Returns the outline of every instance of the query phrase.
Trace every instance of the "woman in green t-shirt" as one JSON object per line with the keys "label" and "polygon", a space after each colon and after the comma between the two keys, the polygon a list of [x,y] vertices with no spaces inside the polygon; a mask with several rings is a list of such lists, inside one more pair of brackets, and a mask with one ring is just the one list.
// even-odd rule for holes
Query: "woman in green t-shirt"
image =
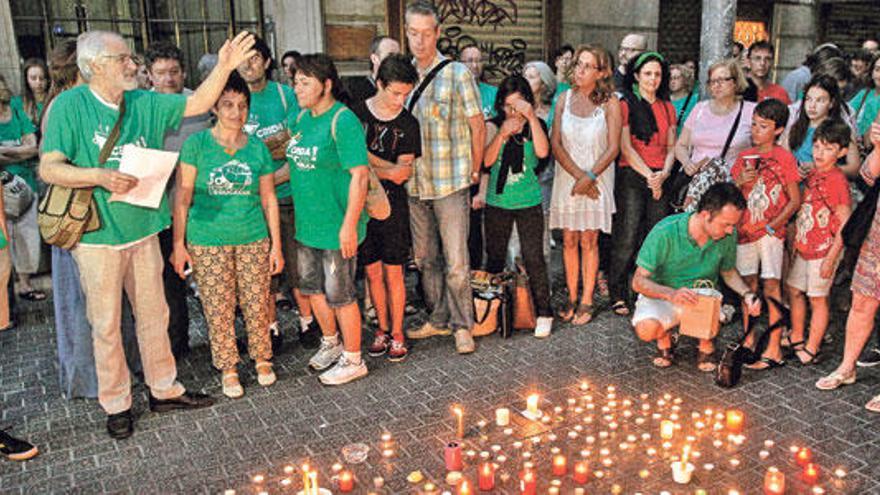
{"label": "woman in green t-shirt", "polygon": [[[289,176],[295,207],[295,223],[300,291],[309,299],[323,334],[320,350],[308,362],[316,370],[327,370],[318,377],[324,385],[339,385],[365,376],[368,372],[361,355],[361,319],[354,282],[357,247],[365,239],[367,218],[364,208],[368,177],[368,159],[364,130],[356,115],[339,100],[346,96],[335,66],[328,56],[321,54],[309,54],[298,60],[294,89],[302,111],[289,117],[288,127],[291,137],[287,150],[287,164],[276,173],[281,181]],[[337,334],[337,320],[342,333],[343,343]]]}
{"label": "woman in green t-shirt", "polygon": [[528,82],[522,76],[510,76],[501,81],[495,102],[496,117],[487,122],[487,142],[484,157],[484,165],[490,168],[489,186],[486,199],[485,222],[487,253],[487,272],[500,273],[504,267],[508,243],[514,223],[517,230],[526,271],[529,275],[530,285],[537,315],[536,337],[543,338],[550,335],[553,320],[546,263],[543,253],[544,225],[541,190],[536,171],[540,160],[549,155],[549,143],[544,122],[535,114],[534,97]]}
{"label": "woman in green t-shirt", "polygon": [[[0,287],[6,288],[11,274],[12,266],[8,244],[8,233],[6,223],[5,206],[3,202],[3,195],[0,193]],[[8,330],[14,328],[15,324],[11,319],[9,303],[9,299],[3,294],[0,298],[0,331]]]}
{"label": "woman in green t-shirt", "polygon": [[256,362],[258,382],[265,387],[276,381],[271,362],[272,354],[268,319],[270,276],[281,272],[283,265],[281,249],[278,206],[275,191],[272,160],[268,149],[258,138],[246,135],[242,130],[249,113],[250,94],[247,85],[237,72],[233,72],[213,109],[218,121],[213,127],[190,136],[181,148],[173,226],[174,246],[172,261],[175,271],[184,279],[187,263],[191,266],[200,289],[203,307],[208,326],[214,366],[222,371],[222,392],[232,399],[244,394],[237,373],[239,355],[236,345],[234,324],[236,303],[241,307],[247,327],[249,356]]}
{"label": "woman in green t-shirt", "polygon": [[[36,176],[32,159],[37,156],[37,140],[33,124],[21,110],[12,105],[12,94],[2,76],[0,76],[0,169],[20,177],[28,184],[32,192],[37,193]],[[30,282],[31,276],[38,271],[40,264],[41,241],[37,224],[37,202],[36,197],[27,209],[15,218],[8,218],[7,228],[9,236],[7,240],[13,247],[12,252],[13,262],[18,279],[18,295],[23,299],[33,301],[44,300],[47,296],[43,291],[34,289]]]}

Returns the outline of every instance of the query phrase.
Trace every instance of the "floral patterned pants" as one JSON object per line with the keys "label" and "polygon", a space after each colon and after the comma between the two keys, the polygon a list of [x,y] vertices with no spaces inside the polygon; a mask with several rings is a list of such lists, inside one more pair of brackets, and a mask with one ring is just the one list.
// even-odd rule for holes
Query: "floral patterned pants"
{"label": "floral patterned pants", "polygon": [[234,323],[236,303],[241,307],[247,330],[249,356],[255,360],[270,360],[272,356],[268,310],[270,279],[269,255],[270,245],[268,238],[248,244],[224,246],[189,246],[195,279],[199,287],[200,295],[209,331],[213,365],[220,370],[232,370],[240,360],[236,344]]}

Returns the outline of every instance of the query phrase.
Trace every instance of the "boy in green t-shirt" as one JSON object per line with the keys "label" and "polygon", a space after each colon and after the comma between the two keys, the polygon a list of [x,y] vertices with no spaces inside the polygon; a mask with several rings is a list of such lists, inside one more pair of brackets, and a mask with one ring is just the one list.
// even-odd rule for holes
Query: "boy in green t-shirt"
{"label": "boy in green t-shirt", "polygon": [[[760,300],[748,287],[736,270],[736,227],[746,206],[745,200],[737,187],[732,183],[719,183],[710,187],[700,201],[697,212],[673,215],[659,222],[646,237],[636,260],[637,269],[633,277],[632,289],[639,294],[632,321],[637,336],[644,341],[657,341],[658,353],[653,362],[656,367],[667,367],[673,365],[673,352],[670,331],[679,324],[681,312],[696,302],[696,294],[690,289],[697,280],[710,280],[717,286],[719,273],[726,284],[743,297],[744,305],[752,316],[760,314]],[[713,340],[699,340],[698,369],[709,373],[716,368]]]}

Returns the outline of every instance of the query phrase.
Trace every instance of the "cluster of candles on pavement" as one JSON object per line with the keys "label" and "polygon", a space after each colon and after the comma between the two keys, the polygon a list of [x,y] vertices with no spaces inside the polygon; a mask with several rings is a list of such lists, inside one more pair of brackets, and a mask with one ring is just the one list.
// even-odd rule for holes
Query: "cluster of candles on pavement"
{"label": "cluster of candles on pavement", "polygon": [[[541,411],[541,397],[533,392],[526,399],[526,408],[519,413],[526,419],[547,425],[543,433],[514,441],[512,420],[515,413],[503,406],[494,410],[494,435],[510,440],[511,450],[505,451],[498,442],[488,447],[488,421],[476,422],[484,449],[479,455],[465,444],[467,418],[463,405],[455,404],[450,409],[455,425],[455,439],[445,446],[443,458],[447,472],[445,482],[453,488],[442,492],[434,482],[425,481],[420,471],[413,471],[407,479],[411,484],[419,484],[417,493],[425,495],[471,495],[477,492],[490,492],[512,479],[513,484],[504,486],[506,491],[517,491],[522,495],[537,495],[539,479],[549,473],[551,477],[547,494],[560,494],[566,477],[575,485],[570,493],[582,495],[586,492],[584,486],[592,480],[611,479],[616,461],[612,453],[614,444],[631,460],[634,453],[643,448],[649,465],[638,471],[639,478],[646,479],[653,474],[648,468],[668,463],[672,481],[681,485],[690,484],[700,462],[703,471],[709,472],[717,468],[713,463],[701,461],[703,455],[698,449],[699,440],[711,440],[717,457],[731,455],[727,461],[733,470],[743,461],[737,456],[744,441],[745,414],[739,409],[692,411],[689,425],[684,419],[682,400],[667,393],[653,403],[647,394],[641,394],[639,405],[628,399],[618,399],[615,386],[608,386],[603,394],[597,394],[587,382],[581,382],[578,396],[567,399],[567,407],[557,406]],[[800,471],[799,478],[816,495],[826,493],[819,484],[820,472],[809,448],[792,446],[790,451]],[[765,472],[763,491],[765,495],[780,495],[786,493],[786,476],[780,468],[771,465]],[[336,463],[332,468],[331,486],[339,493],[351,493],[356,488],[353,472]],[[330,491],[319,486],[317,473],[305,463],[301,468],[303,488],[298,495],[328,495]],[[380,453],[387,460],[395,455],[394,442],[391,434],[386,432],[381,436]],[[767,459],[776,442],[767,439],[758,455],[762,461]],[[476,484],[465,473],[465,459],[475,461]],[[550,446],[548,459],[540,463],[536,451],[543,439],[544,446]],[[574,423],[563,436],[553,428],[566,421],[565,415]],[[367,491],[383,489],[384,479],[376,476]],[[522,461],[509,468],[508,459],[513,451]],[[612,484],[612,495],[623,493],[622,485]],[[847,472],[839,468],[832,473],[839,479],[845,477]],[[256,475],[252,481],[260,486],[264,481],[263,475]],[[287,487],[294,482],[287,476],[280,484]],[[287,466],[284,474],[294,474],[294,467]],[[730,489],[726,495],[739,495],[738,489]],[[694,494],[705,495],[707,491],[697,488]],[[595,395],[604,396],[604,402],[594,400]],[[596,451],[600,455],[598,460],[591,459]],[[652,441],[659,437],[659,448]]]}

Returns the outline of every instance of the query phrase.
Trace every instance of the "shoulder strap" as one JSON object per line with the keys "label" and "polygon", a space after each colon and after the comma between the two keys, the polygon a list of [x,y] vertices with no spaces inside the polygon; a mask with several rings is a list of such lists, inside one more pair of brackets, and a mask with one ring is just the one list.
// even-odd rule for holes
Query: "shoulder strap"
{"label": "shoulder strap", "polygon": [[743,110],[744,105],[744,101],[741,100],[738,112],[734,122],[730,130],[720,156],[723,160],[726,157],[727,153],[738,128]]}
{"label": "shoulder strap", "polygon": [[453,61],[450,59],[444,59],[427,74],[413,93],[410,99],[407,109],[412,113],[415,106],[425,89],[430,85],[433,80],[442,69]]}
{"label": "shoulder strap", "polygon": [[286,97],[285,95],[281,84],[276,83],[276,87],[278,91],[280,99],[281,99],[282,105],[286,113],[288,107]]}
{"label": "shoulder strap", "polygon": [[871,90],[871,88],[868,88],[864,90],[864,94],[855,112],[856,117],[858,117],[862,109]]}
{"label": "shoulder strap", "polygon": [[109,158],[115,145],[118,140],[120,135],[122,122],[125,114],[126,105],[125,102],[125,96],[124,93],[118,108],[119,112],[119,115],[108,137],[100,151],[98,160],[100,165],[103,165]]}
{"label": "shoulder strap", "polygon": [[338,119],[340,115],[347,110],[347,107],[343,106],[337,110],[332,119],[331,124],[331,134],[335,142],[337,140],[336,133],[336,128]]}
{"label": "shoulder strap", "polygon": [[298,124],[300,123],[301,119],[305,114],[305,113],[310,110],[307,109],[302,109],[298,115],[296,119],[295,123]]}

